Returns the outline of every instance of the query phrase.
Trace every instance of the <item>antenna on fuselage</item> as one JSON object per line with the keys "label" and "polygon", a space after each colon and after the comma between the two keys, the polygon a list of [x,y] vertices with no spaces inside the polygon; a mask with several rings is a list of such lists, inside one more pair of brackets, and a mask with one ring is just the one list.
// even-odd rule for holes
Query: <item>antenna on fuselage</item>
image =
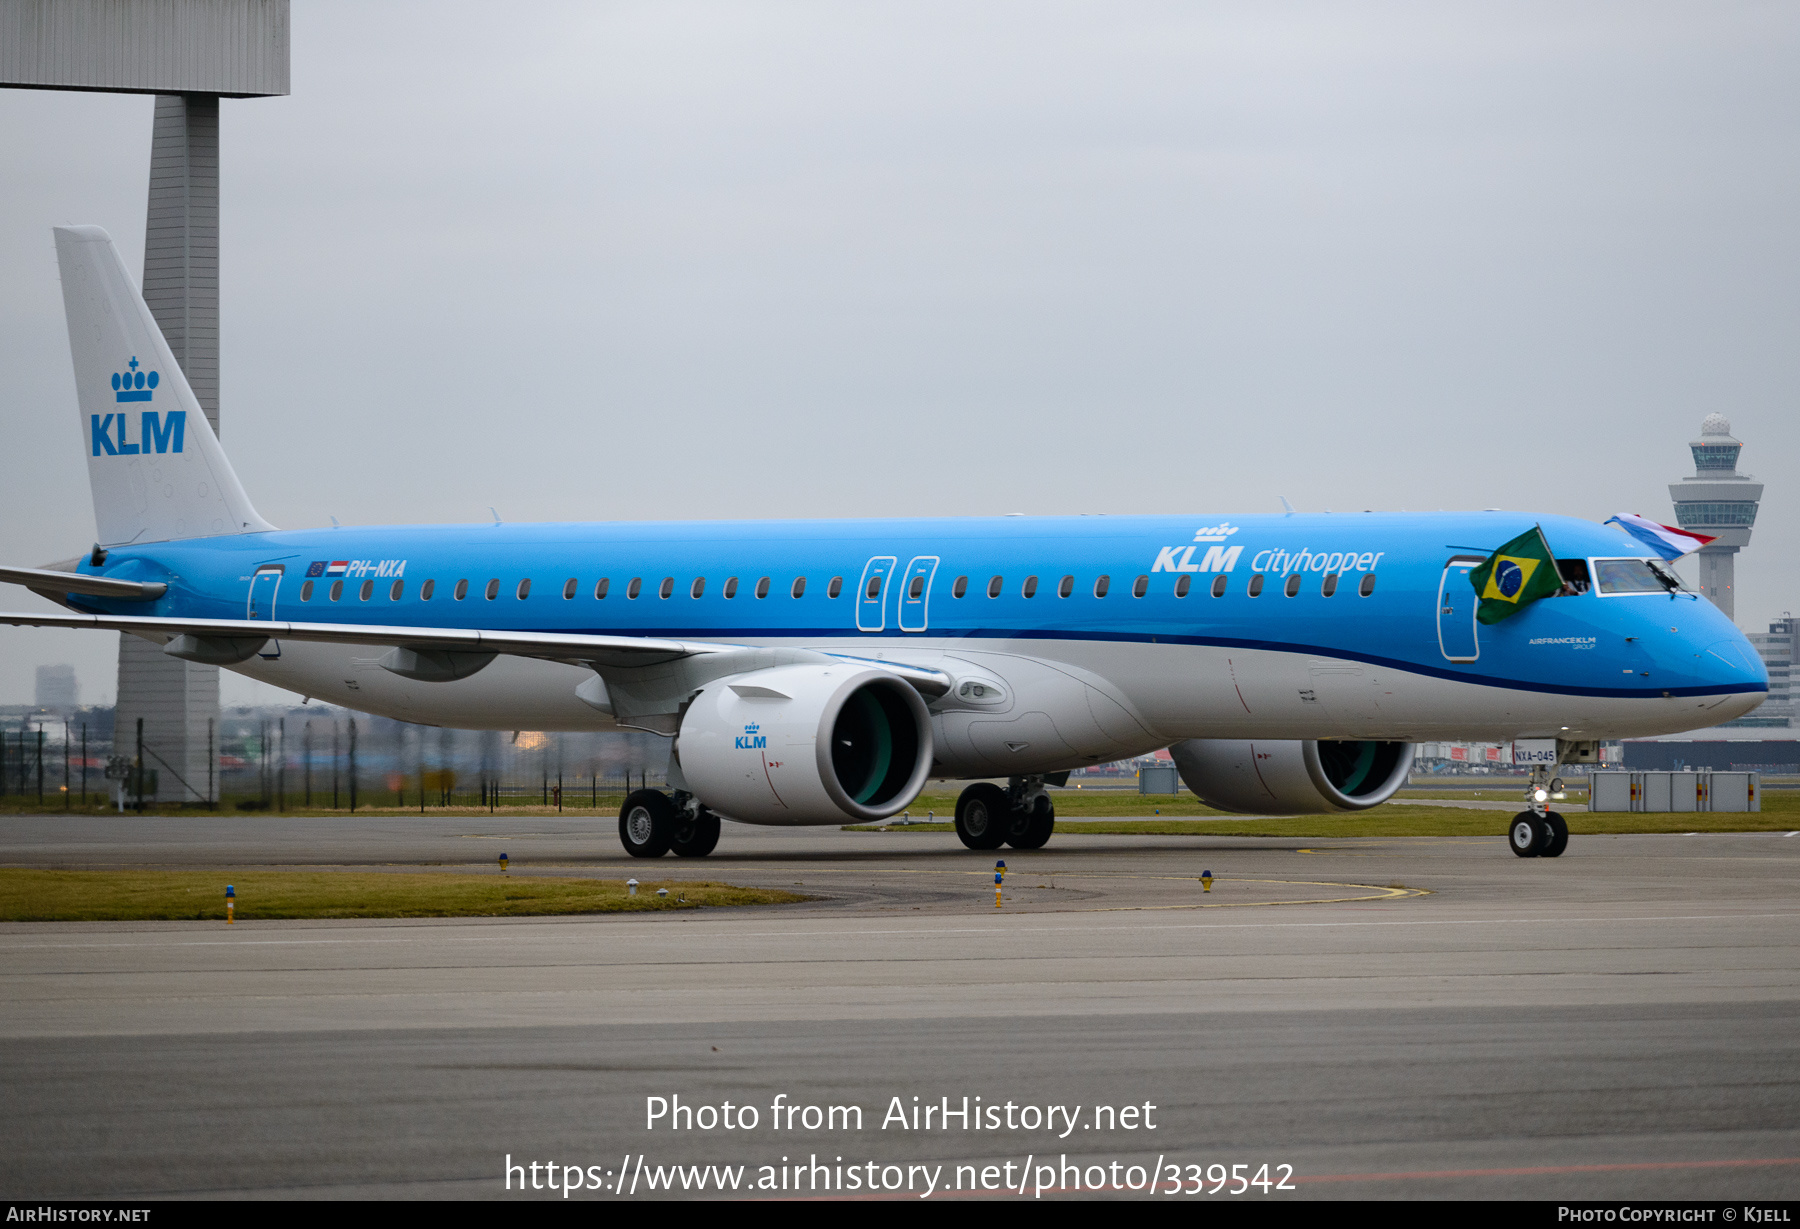
{"label": "antenna on fuselage", "polygon": [[492,506],[490,506],[490,512],[493,517],[494,526],[499,527],[502,523],[501,519],[499,516],[496,509]]}
{"label": "antenna on fuselage", "polygon": [[1277,496],[1285,510],[1285,514],[1290,516],[1296,514],[1296,509],[1284,495]]}

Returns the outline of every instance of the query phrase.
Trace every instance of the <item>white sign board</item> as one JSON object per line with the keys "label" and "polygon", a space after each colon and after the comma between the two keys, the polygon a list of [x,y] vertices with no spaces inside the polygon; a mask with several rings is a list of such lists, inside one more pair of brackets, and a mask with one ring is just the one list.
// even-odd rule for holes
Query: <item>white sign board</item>
{"label": "white sign board", "polygon": [[1531,740],[1517,740],[1512,744],[1513,752],[1512,760],[1515,765],[1533,766],[1538,765],[1553,766],[1557,763],[1556,739],[1533,739]]}

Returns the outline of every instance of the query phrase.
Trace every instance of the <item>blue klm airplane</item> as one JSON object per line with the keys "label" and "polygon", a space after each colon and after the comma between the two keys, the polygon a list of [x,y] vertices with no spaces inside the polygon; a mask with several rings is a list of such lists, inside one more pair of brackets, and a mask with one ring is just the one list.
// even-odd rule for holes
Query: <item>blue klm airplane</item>
{"label": "blue klm airplane", "polygon": [[[1169,747],[1190,789],[1222,810],[1268,814],[1361,810],[1387,800],[1406,780],[1417,740],[1525,740],[1545,766],[1596,760],[1599,740],[1693,729],[1747,713],[1766,696],[1767,671],[1737,628],[1622,531],[1575,518],[1507,513],[1041,518],[392,526],[280,531],[257,515],[107,234],[91,226],[55,232],[100,543],[81,559],[50,568],[0,568],[0,577],[51,597],[69,613],[0,615],[4,623],[118,630],[286,689],[406,721],[467,728],[653,731],[671,738],[669,791],[635,791],[621,809],[620,838],[633,855],[707,855],[718,841],[721,819],[788,826],[878,820],[904,809],[930,779],[1008,778],[968,786],[956,807],[956,830],[971,849],[1042,847],[1055,824],[1046,786],[1078,768]],[[1563,589],[1491,627],[1477,623],[1471,573],[1492,551],[1536,523],[1555,550]],[[1560,854],[1568,833],[1539,790],[1511,828],[1521,856]]]}

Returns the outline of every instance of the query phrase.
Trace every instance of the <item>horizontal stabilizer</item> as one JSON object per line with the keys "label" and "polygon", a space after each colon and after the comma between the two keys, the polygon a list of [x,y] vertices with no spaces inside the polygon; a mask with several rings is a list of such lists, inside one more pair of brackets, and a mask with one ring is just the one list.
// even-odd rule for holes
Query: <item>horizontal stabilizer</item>
{"label": "horizontal stabilizer", "polygon": [[51,569],[0,567],[0,582],[15,583],[39,592],[51,594],[77,594],[131,601],[149,601],[160,597],[167,591],[167,585],[160,582],[140,582],[111,579]]}

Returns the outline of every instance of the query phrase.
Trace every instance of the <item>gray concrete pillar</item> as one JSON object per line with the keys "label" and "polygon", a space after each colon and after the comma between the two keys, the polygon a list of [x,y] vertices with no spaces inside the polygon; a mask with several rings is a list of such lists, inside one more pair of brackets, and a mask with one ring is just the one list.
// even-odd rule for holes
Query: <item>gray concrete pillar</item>
{"label": "gray concrete pillar", "polygon": [[[219,99],[210,95],[157,95],[149,183],[143,295],[216,434],[219,430]],[[208,728],[219,716],[219,670],[167,656],[160,647],[130,635],[120,637],[115,754],[131,754],[123,732],[134,731],[137,717],[145,720],[146,770],[158,772],[158,801],[206,801],[209,777]]]}
{"label": "gray concrete pillar", "polygon": [[1735,619],[1734,582],[1735,556],[1739,548],[1713,546],[1703,548],[1698,552],[1699,574],[1698,587],[1701,593],[1708,598],[1730,619]]}
{"label": "gray concrete pillar", "polygon": [[219,429],[219,98],[209,95],[159,95],[156,100],[147,218],[143,295],[216,434]]}

